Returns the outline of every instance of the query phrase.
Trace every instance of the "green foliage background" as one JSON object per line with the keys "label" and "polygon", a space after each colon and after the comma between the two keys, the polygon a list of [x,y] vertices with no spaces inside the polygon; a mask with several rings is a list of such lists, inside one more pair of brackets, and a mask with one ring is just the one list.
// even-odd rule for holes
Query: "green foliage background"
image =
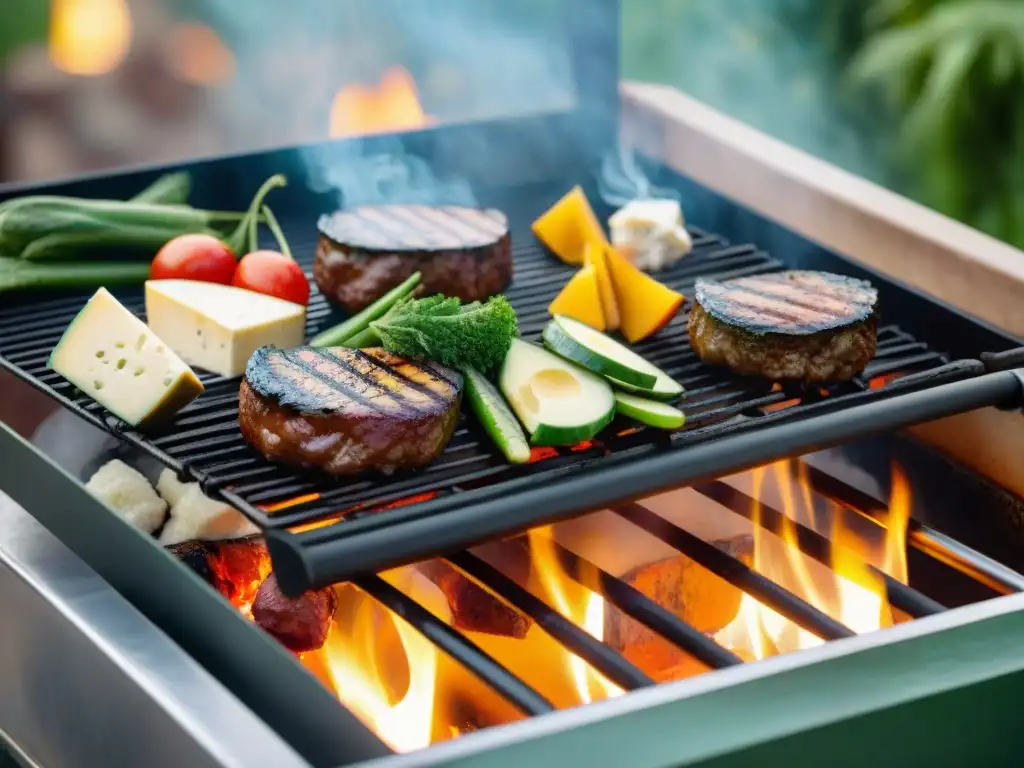
{"label": "green foliage background", "polygon": [[[625,77],[671,84],[764,131],[1020,247],[1024,247],[1024,98],[1024,0],[622,0],[622,68]],[[46,39],[49,0],[3,0],[4,20],[0,25],[0,61],[22,44]],[[544,0],[479,0],[521,20],[525,13],[545,17],[555,5]],[[213,0],[172,0],[176,11],[215,16]],[[398,0],[379,0],[399,8]]]}
{"label": "green foliage background", "polygon": [[781,139],[882,184],[1019,247],[1024,247],[1024,101],[1019,97],[1024,86],[1024,3],[1019,0],[623,0],[623,75],[675,85],[715,107]]}

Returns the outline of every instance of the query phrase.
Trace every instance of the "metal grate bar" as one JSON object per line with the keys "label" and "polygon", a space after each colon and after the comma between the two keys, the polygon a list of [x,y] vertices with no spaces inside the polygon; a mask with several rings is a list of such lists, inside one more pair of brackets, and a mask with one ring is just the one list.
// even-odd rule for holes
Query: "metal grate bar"
{"label": "metal grate bar", "polygon": [[[911,518],[908,525],[908,539],[910,544],[920,551],[1003,594],[1024,592],[1024,576],[981,553]],[[800,467],[812,489],[835,502],[844,508],[878,522],[883,521],[888,517],[888,507],[877,499],[805,462],[800,462]]]}
{"label": "metal grate bar", "polygon": [[753,597],[794,623],[823,639],[830,640],[855,636],[854,632],[804,600],[758,573],[737,559],[679,527],[640,504],[626,503],[612,507],[613,511]]}
{"label": "metal grate bar", "polygon": [[539,715],[554,711],[553,705],[544,697],[517,677],[474,643],[436,617],[427,609],[378,576],[374,575],[359,578],[352,583],[406,621],[440,649],[462,664],[523,712],[530,715]]}
{"label": "metal grate bar", "polygon": [[592,636],[488,563],[468,551],[446,557],[448,561],[534,620],[537,625],[575,655],[579,657],[610,680],[626,690],[631,690],[655,684],[653,680],[609,647]]}
{"label": "metal grate bar", "polygon": [[[782,535],[787,522],[792,524],[790,529],[793,533],[798,548],[805,554],[831,568],[834,561],[833,542],[813,530],[791,519],[784,513],[721,481],[713,481],[693,486],[695,491],[718,503],[778,536]],[[889,603],[911,616],[917,618],[942,612],[946,608],[936,601],[918,592],[872,565],[864,564],[867,571],[886,586]],[[847,578],[856,579],[855,575],[846,575]]]}
{"label": "metal grate bar", "polygon": [[[606,599],[619,609],[711,668],[718,669],[743,663],[739,656],[719,645],[702,633],[624,581],[610,574],[589,561],[552,541],[553,546],[566,572],[579,583],[591,589],[597,588]],[[590,584],[590,577],[596,578],[598,585]]]}

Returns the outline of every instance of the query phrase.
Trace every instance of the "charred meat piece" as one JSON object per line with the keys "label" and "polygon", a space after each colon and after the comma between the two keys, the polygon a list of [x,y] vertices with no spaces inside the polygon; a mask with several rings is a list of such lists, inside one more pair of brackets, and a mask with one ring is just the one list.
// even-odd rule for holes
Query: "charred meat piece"
{"label": "charred meat piece", "polygon": [[271,572],[271,562],[269,553],[263,539],[255,537],[247,537],[238,539],[211,541],[192,540],[168,546],[166,550],[177,557],[200,577],[228,599],[234,606],[242,608],[251,605],[260,586]]}
{"label": "charred meat piece", "polygon": [[502,292],[512,279],[513,267],[507,217],[499,210],[452,206],[389,205],[357,207],[321,217],[318,225],[320,234],[314,267],[314,277],[323,294],[350,312],[359,311],[418,271],[422,272],[422,290],[427,295],[441,293],[467,301],[482,300]]}
{"label": "charred meat piece", "polygon": [[275,577],[271,573],[260,587],[252,607],[253,618],[260,627],[291,651],[298,653],[319,649],[325,643],[338,603],[336,592],[332,587],[308,591],[293,599],[286,596],[280,591]]}
{"label": "charred meat piece", "polygon": [[506,636],[520,639],[524,637],[532,623],[530,619],[505,603],[499,598],[451,566],[438,560],[420,564],[420,569],[426,577],[441,589],[448,602],[456,629]]}
{"label": "charred meat piece", "polygon": [[256,351],[250,360],[240,389],[239,416],[241,431],[246,440],[271,461],[301,467],[318,468],[332,475],[347,475],[373,468],[384,471],[425,465],[437,457],[448,443],[457,425],[463,382],[460,374],[439,364],[405,361],[378,348],[364,349],[298,347],[288,351],[266,346]]}
{"label": "charred meat piece", "polygon": [[876,351],[876,290],[866,281],[822,272],[806,271],[788,271],[721,282],[699,279],[696,284],[696,302],[690,314],[688,329],[691,345],[704,362],[731,367],[737,373],[764,377],[777,381],[817,382],[850,379],[862,372]]}

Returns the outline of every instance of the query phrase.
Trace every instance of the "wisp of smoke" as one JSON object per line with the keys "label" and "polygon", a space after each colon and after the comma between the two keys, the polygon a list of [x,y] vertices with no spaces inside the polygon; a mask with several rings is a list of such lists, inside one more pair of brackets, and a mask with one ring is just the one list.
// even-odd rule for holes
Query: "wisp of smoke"
{"label": "wisp of smoke", "polygon": [[613,207],[622,207],[632,200],[641,199],[664,198],[679,200],[680,196],[675,189],[654,187],[637,164],[634,150],[620,143],[616,151],[610,152],[603,157],[598,180],[599,194],[606,203]]}
{"label": "wisp of smoke", "polygon": [[305,148],[301,151],[307,172],[307,185],[316,193],[335,193],[337,207],[394,203],[476,206],[477,200],[469,184],[463,179],[440,179],[424,159],[406,151],[399,135],[376,138],[374,151],[368,152],[362,140],[351,140],[331,145]]}

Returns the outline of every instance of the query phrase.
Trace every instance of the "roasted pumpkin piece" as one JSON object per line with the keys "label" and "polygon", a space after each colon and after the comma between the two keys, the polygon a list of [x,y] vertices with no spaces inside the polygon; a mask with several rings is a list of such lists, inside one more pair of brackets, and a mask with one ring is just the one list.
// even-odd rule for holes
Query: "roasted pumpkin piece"
{"label": "roasted pumpkin piece", "polygon": [[605,324],[606,330],[617,330],[620,326],[620,312],[605,254],[606,248],[587,243],[584,250],[584,264],[592,266],[594,270],[597,282]]}
{"label": "roasted pumpkin piece", "polygon": [[639,269],[613,248],[607,246],[605,253],[620,312],[621,331],[630,343],[634,343],[650,336],[668,324],[684,303],[684,297],[656,280]]}
{"label": "roasted pumpkin piece", "polygon": [[601,305],[597,276],[593,266],[588,264],[581,268],[570,280],[550,305],[548,309],[551,315],[564,315],[575,319],[599,331],[605,330],[605,320]]}
{"label": "roasted pumpkin piece", "polygon": [[585,246],[588,242],[600,247],[608,244],[606,236],[581,187],[577,185],[532,224],[532,230],[541,242],[566,264],[583,264]]}

